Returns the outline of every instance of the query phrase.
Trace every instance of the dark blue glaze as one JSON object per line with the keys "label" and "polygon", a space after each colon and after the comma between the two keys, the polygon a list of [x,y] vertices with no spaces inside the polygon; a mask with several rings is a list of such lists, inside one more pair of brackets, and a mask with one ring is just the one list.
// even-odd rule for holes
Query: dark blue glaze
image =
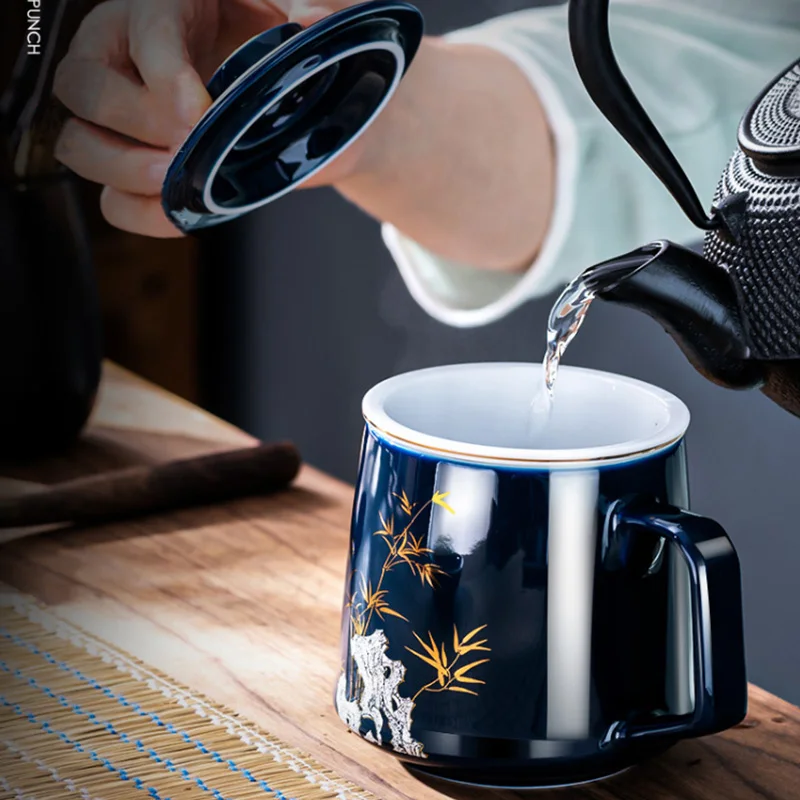
{"label": "dark blue glaze", "polygon": [[[378,0],[345,9],[305,29],[291,23],[261,34],[234,53],[213,76],[207,88],[216,102],[191,132],[170,165],[162,191],[162,204],[167,215],[179,229],[189,233],[230,219],[289,191],[333,159],[361,132],[387,98],[398,75],[398,62],[386,47],[401,50],[404,72],[413,60],[422,37],[423,23],[420,11],[407,3]],[[206,189],[214,203],[207,202]]]}
{"label": "dark blue glaze", "polygon": [[[443,646],[452,662],[454,625],[462,638],[473,629],[486,626],[472,641],[486,640],[490,651],[473,651],[460,658],[459,665],[489,658],[466,674],[485,683],[453,683],[478,695],[446,691],[421,693],[413,708],[411,736],[424,747],[425,759],[398,754],[423,769],[461,780],[504,785],[545,785],[597,778],[616,772],[670,746],[681,737],[704,734],[733,725],[744,716],[746,699],[738,563],[725,533],[708,520],[708,541],[716,543],[718,552],[708,551],[708,569],[725,572],[712,588],[713,644],[720,649],[707,653],[709,669],[698,697],[707,699],[702,720],[675,706],[674,655],[667,645],[671,572],[669,559],[681,560],[676,547],[665,544],[669,525],[681,531],[687,516],[671,506],[688,504],[684,443],[651,455],[597,468],[596,535],[591,623],[591,661],[588,729],[581,739],[548,737],[548,538],[552,473],[546,469],[499,467],[491,469],[494,490],[475,502],[469,514],[490,522],[469,553],[457,553],[430,528],[433,496],[440,464],[455,464],[388,443],[368,427],[364,435],[352,524],[352,545],[346,602],[363,602],[364,584],[387,591],[381,600],[402,617],[372,614],[366,636],[380,628],[388,638],[387,658],[403,662],[407,671],[399,693],[408,698],[437,677],[437,671],[406,648],[426,656],[414,634]],[[389,523],[396,535],[413,516],[403,511],[403,491],[417,514],[409,532],[433,552],[415,560],[436,564],[436,589],[427,585],[404,562],[380,577],[390,548],[386,537],[374,535]],[[345,606],[342,659],[349,701],[355,699],[357,678],[349,650],[350,608]],[[726,668],[728,679],[716,699],[713,681],[724,683],[719,666]],[[381,732],[382,745],[391,750],[391,736],[386,724]],[[359,733],[375,732],[374,722],[362,719]]]}

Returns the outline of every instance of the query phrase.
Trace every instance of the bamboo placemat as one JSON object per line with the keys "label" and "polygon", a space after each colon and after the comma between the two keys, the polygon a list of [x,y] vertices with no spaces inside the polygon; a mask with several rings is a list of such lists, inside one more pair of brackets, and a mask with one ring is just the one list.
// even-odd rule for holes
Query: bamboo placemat
{"label": "bamboo placemat", "polygon": [[139,796],[156,800],[329,800],[375,800],[374,796],[354,786],[231,711],[181,685],[134,658],[70,624],[28,598],[0,587],[0,797],[18,800],[58,800],[79,796],[82,800],[120,800]]}

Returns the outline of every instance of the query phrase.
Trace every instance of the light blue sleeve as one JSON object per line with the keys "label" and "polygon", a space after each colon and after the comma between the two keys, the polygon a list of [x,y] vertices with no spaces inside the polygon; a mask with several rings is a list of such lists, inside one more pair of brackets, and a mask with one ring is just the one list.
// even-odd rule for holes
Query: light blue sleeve
{"label": "light blue sleeve", "polygon": [[[667,191],[596,109],[578,78],[568,43],[566,6],[521,11],[450,35],[450,41],[486,45],[504,53],[520,67],[537,91],[549,120],[557,156],[556,201],[549,232],[537,259],[525,273],[515,275],[491,273],[436,257],[389,225],[384,226],[384,238],[413,297],[434,317],[454,326],[477,326],[497,320],[526,301],[553,291],[590,265],[656,239],[668,238],[680,242],[698,240],[701,234],[691,226]],[[770,79],[800,55],[800,1],[757,0],[758,15],[748,17],[744,1],[740,14],[731,11],[737,0],[728,0],[725,13],[720,13],[719,0],[699,0],[691,5],[666,0],[612,0],[611,38],[624,74],[689,175],[703,202],[709,206],[718,180],[736,144],[736,131],[743,111]]]}

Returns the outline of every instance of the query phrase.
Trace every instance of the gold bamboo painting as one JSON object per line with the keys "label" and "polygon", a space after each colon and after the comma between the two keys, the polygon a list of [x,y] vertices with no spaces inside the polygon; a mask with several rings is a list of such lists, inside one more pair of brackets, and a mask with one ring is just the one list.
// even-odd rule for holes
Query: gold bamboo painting
{"label": "gold bamboo painting", "polygon": [[[436,505],[452,515],[457,513],[447,501],[448,494],[437,492],[424,504],[412,503],[406,492],[392,495],[399,509],[385,517],[379,515],[380,528],[371,535],[385,542],[386,552],[375,584],[356,569],[351,575],[350,596],[346,604],[349,620],[349,659],[337,686],[336,703],[338,714],[350,728],[375,744],[382,744],[384,730],[388,728],[391,745],[397,753],[425,758],[423,745],[411,736],[414,708],[424,695],[448,692],[476,696],[485,681],[480,678],[480,668],[491,660],[482,654],[491,652],[484,634],[487,626],[481,625],[461,636],[455,624],[450,642],[438,642],[429,630],[423,636],[411,631],[418,644],[416,648],[404,647],[410,655],[431,668],[431,679],[410,693],[405,689],[406,665],[387,656],[389,641],[381,625],[390,616],[412,625],[393,601],[384,585],[387,575],[398,569],[406,569],[420,581],[419,591],[434,592],[439,588],[439,578],[444,572],[433,559],[433,551],[425,545],[423,535],[414,533],[413,528],[425,511]],[[364,721],[370,721],[374,729],[361,733]]]}

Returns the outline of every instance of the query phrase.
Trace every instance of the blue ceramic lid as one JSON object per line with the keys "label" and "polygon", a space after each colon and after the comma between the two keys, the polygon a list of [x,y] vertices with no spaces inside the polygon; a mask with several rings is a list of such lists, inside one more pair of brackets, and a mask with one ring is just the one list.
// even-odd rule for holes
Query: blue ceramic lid
{"label": "blue ceramic lid", "polygon": [[372,122],[392,96],[417,51],[423,34],[422,16],[415,7],[405,3],[381,0],[348,8],[306,28],[290,23],[263,33],[243,45],[216,72],[207,86],[214,102],[175,155],[167,173],[162,190],[162,204],[170,220],[186,233],[239,217],[282,196],[302,184],[351,144]]}

